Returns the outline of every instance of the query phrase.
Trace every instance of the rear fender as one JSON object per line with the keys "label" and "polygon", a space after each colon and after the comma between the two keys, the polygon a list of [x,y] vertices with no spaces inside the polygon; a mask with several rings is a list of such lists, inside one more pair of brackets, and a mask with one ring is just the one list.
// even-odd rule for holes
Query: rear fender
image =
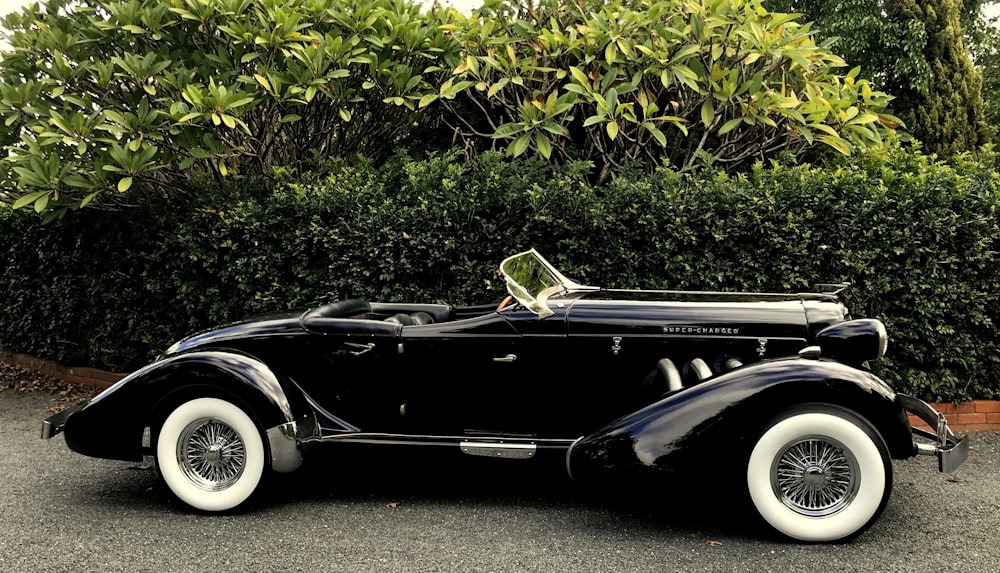
{"label": "rear fender", "polygon": [[[294,383],[280,376],[254,357],[230,350],[210,350],[176,355],[138,370],[106,390],[68,417],[64,429],[67,445],[76,452],[95,457],[136,461],[141,460],[144,453],[142,442],[145,427],[157,425],[175,406],[187,399],[203,396],[216,396],[234,401],[250,412],[270,440],[273,449],[276,438],[283,436],[285,441],[313,433],[316,427],[315,417],[303,394]],[[287,452],[288,446],[279,442],[280,450]],[[286,463],[278,460],[277,469],[285,467]]]}
{"label": "rear fender", "polygon": [[895,400],[895,394],[883,381],[867,372],[834,361],[797,358],[788,358],[758,363],[725,373],[698,385],[673,393],[653,404],[617,420],[576,442],[568,453],[567,466],[572,476],[579,478],[621,470],[654,468],[667,471],[678,471],[688,467],[730,472],[733,461],[741,458],[764,427],[777,413],[798,404],[822,402],[838,405],[858,413],[878,429],[895,457],[913,456],[913,443],[905,414]]}

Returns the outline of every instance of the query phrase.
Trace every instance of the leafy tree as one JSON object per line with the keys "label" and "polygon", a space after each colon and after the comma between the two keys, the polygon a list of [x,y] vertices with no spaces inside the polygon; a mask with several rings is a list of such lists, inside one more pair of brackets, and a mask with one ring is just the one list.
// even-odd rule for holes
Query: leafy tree
{"label": "leafy tree", "polygon": [[766,0],[770,9],[802,12],[805,19],[816,23],[819,38],[835,40],[831,48],[851,65],[861,65],[863,78],[871,79],[882,89],[898,98],[891,107],[908,125],[907,131],[922,141],[926,149],[944,154],[976,149],[988,136],[990,130],[983,120],[979,80],[969,58],[969,51],[983,53],[984,57],[976,57],[976,63],[984,73],[994,60],[989,59],[986,44],[992,29],[982,16],[982,6],[994,3],[987,0]]}
{"label": "leafy tree", "polygon": [[994,143],[1000,144],[1000,99],[1000,28],[995,27],[997,23],[995,19],[979,27],[979,33],[976,37],[976,42],[972,46],[974,59],[977,69],[982,73],[982,97],[984,104],[984,119],[991,129],[991,138]]}
{"label": "leafy tree", "polygon": [[34,3],[3,19],[12,48],[0,63],[0,118],[8,129],[2,137],[9,155],[0,162],[0,183],[5,191],[3,198],[17,207],[32,204],[51,218],[100,197],[109,202],[113,191],[169,192],[188,177],[204,174],[222,178],[234,171],[249,174],[266,173],[274,165],[296,166],[318,155],[386,157],[400,141],[408,140],[425,119],[416,104],[428,93],[437,93],[434,68],[458,47],[419,7],[404,0],[51,0],[45,5]]}
{"label": "leafy tree", "polygon": [[464,140],[468,152],[498,145],[515,157],[531,150],[554,162],[589,160],[600,168],[598,180],[606,179],[613,168],[637,163],[649,171],[666,162],[685,171],[701,161],[737,168],[784,151],[798,156],[823,147],[845,154],[879,144],[899,123],[883,111],[890,98],[860,78],[858,68],[843,74],[844,62],[791,15],[766,11],[757,0],[577,0],[563,5],[559,0],[492,0],[470,18],[445,8],[425,12],[407,0],[54,0],[46,5],[32,4],[4,20],[12,50],[0,62],[0,118],[9,129],[0,138],[7,152],[0,161],[0,199],[17,207],[30,206],[52,218],[93,201],[138,200],[142,193],[174,194],[191,178],[268,174],[277,166],[297,167],[319,156],[386,158],[397,145],[411,150]]}
{"label": "leafy tree", "polygon": [[954,0],[887,0],[886,7],[890,19],[921,22],[926,34],[926,43],[923,52],[933,77],[932,83],[924,89],[907,86],[889,88],[897,98],[897,113],[906,122],[909,132],[922,142],[926,150],[945,156],[966,151],[975,152],[986,140],[988,128],[984,120],[981,92],[981,76],[973,67],[969,51],[963,40],[961,21],[961,1]]}
{"label": "leafy tree", "polygon": [[921,90],[927,89],[932,80],[932,74],[923,52],[926,41],[926,33],[922,24],[915,20],[892,20],[888,18],[885,9],[886,0],[766,0],[769,9],[802,13],[804,19],[815,23],[817,37],[824,40],[834,40],[830,48],[852,65],[861,66],[863,77],[873,80],[881,87],[890,92],[900,86]]}
{"label": "leafy tree", "polygon": [[[795,15],[769,12],[756,0],[625,0],[560,2],[555,0],[522,3],[493,0],[467,18],[459,16],[447,28],[462,47],[461,60],[440,95],[462,94],[480,113],[476,122],[468,118],[455,128],[481,145],[496,141],[515,157],[532,149],[547,158],[584,158],[602,167],[601,180],[614,168],[637,160],[649,168],[665,162],[686,171],[700,160],[737,168],[785,150],[798,156],[823,145],[845,154],[881,143],[884,134],[899,125],[897,119],[883,111],[890,98],[859,78],[859,69],[841,74],[845,62],[823,45],[816,45],[811,27],[797,22]],[[438,98],[432,94],[420,101],[424,106]]]}

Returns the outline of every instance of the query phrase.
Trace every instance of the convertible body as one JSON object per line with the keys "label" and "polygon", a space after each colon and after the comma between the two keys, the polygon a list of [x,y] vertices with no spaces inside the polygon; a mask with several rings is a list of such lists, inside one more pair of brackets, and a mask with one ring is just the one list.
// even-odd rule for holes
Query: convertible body
{"label": "convertible body", "polygon": [[[151,454],[171,491],[188,504],[204,511],[230,510],[253,493],[263,472],[296,470],[305,455],[335,455],[337,444],[452,448],[469,455],[524,460],[543,455],[559,455],[574,479],[599,479],[636,473],[652,476],[716,464],[718,448],[736,452],[757,511],[778,531],[801,540],[834,540],[858,534],[879,516],[891,490],[891,458],[936,455],[941,471],[953,471],[967,457],[968,443],[952,434],[942,416],[919,400],[895,393],[865,367],[884,353],[888,336],[878,320],[852,320],[835,294],[760,294],[609,290],[575,284],[532,250],[508,258],[500,267],[512,296],[499,305],[477,307],[343,300],[301,312],[267,315],[185,338],[156,360],[94,398],[43,421],[45,439],[63,432],[70,449],[95,457],[136,461]],[[927,433],[909,427],[907,410],[925,419],[935,431]]]}

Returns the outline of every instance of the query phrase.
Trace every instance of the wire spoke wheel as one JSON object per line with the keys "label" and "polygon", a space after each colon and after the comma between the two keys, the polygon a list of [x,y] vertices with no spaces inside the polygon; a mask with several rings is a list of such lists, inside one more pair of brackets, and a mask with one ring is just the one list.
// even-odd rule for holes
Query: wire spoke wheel
{"label": "wire spoke wheel", "polygon": [[814,517],[833,515],[851,503],[859,490],[858,465],[856,458],[837,441],[827,438],[814,437],[791,444],[776,460],[771,474],[772,486],[785,505],[803,515]]}
{"label": "wire spoke wheel", "polygon": [[747,468],[747,485],[751,500],[761,517],[779,533],[804,541],[835,541],[855,536],[869,527],[882,512],[891,492],[892,476],[888,449],[880,434],[864,419],[853,412],[837,406],[817,403],[799,406],[777,416],[758,438],[750,453]]}
{"label": "wire spoke wheel", "polygon": [[219,491],[227,488],[237,481],[244,469],[246,457],[246,449],[242,440],[233,428],[219,420],[201,419],[190,423],[182,432],[177,444],[177,460],[186,477],[194,484],[208,491]]}
{"label": "wire spoke wheel", "polygon": [[238,506],[252,495],[260,483],[267,465],[267,453],[261,431],[245,411],[231,402],[215,398],[198,398],[179,405],[165,420],[157,433],[156,446],[157,468],[166,484],[179,499],[192,507],[205,511],[224,511]]}

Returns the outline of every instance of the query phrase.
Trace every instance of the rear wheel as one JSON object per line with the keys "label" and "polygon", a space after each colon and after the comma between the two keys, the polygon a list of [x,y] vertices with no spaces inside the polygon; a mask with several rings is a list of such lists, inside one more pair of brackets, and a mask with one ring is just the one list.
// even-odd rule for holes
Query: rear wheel
{"label": "rear wheel", "polygon": [[888,501],[892,484],[891,464],[884,440],[869,423],[848,411],[830,405],[815,405],[798,408],[778,417],[762,434],[752,450],[747,467],[747,482],[751,500],[763,519],[780,533],[799,540],[818,542],[839,540],[860,534],[878,518]]}
{"label": "rear wheel", "polygon": [[181,404],[169,414],[159,430],[156,441],[156,461],[161,477],[175,496],[188,505],[204,511],[224,511],[240,505],[255,491],[264,474],[266,455],[263,439],[255,423],[241,408],[230,402],[215,398],[198,398]]}

